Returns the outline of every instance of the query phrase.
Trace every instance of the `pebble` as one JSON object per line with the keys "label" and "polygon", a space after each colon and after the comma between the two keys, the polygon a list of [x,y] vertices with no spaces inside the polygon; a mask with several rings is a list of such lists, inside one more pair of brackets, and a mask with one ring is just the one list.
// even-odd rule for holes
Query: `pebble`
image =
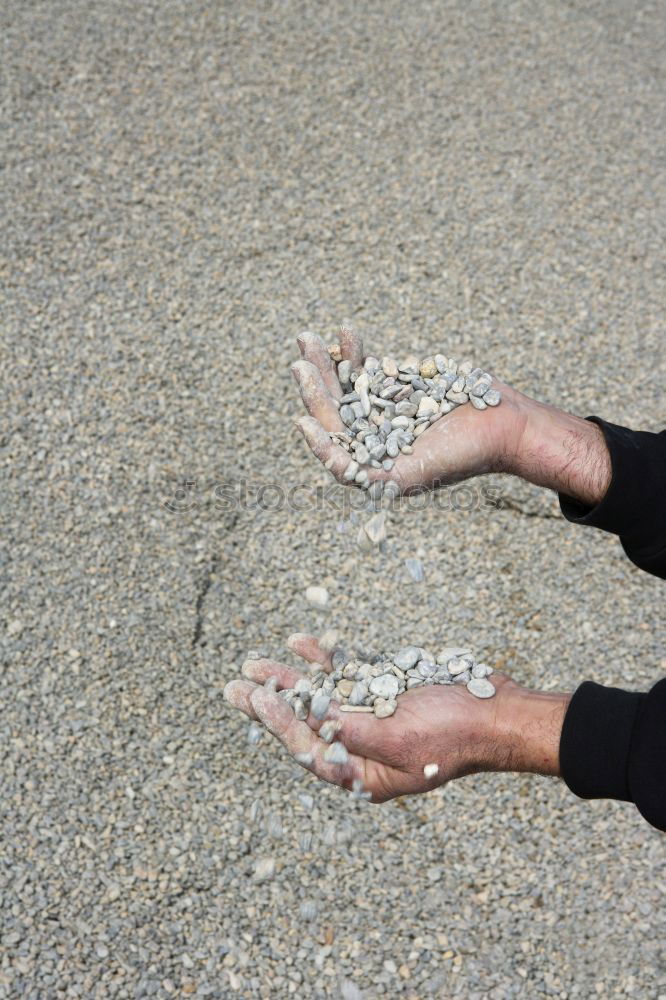
{"label": "pebble", "polygon": [[310,708],[313,716],[318,720],[320,720],[324,718],[328,710],[330,702],[330,696],[321,690],[317,690],[312,697]]}
{"label": "pebble", "polygon": [[405,565],[409,574],[414,581],[418,583],[423,582],[424,576],[424,572],[422,562],[418,559],[412,557],[405,559]]}
{"label": "pebble", "polygon": [[327,743],[331,743],[333,740],[340,727],[338,722],[335,720],[329,720],[323,724],[319,730],[319,735],[322,740]]}
{"label": "pebble", "polygon": [[378,697],[375,702],[373,709],[375,717],[380,719],[389,717],[393,715],[397,707],[397,702],[392,699],[386,699]]}
{"label": "pebble", "polygon": [[325,608],[329,601],[329,593],[326,588],[319,586],[310,586],[306,589],[305,594],[306,600],[312,605],[321,609]]}
{"label": "pebble", "polygon": [[247,733],[247,740],[250,745],[257,745],[261,740],[263,736],[263,728],[256,723],[252,722],[248,728]]}
{"label": "pebble", "polygon": [[349,758],[348,752],[345,745],[337,741],[330,744],[324,754],[324,760],[328,763],[339,765],[343,765],[347,763]]}
{"label": "pebble", "polygon": [[423,771],[425,778],[429,780],[437,775],[439,771],[439,766],[435,763],[429,763],[424,766]]}
{"label": "pebble", "polygon": [[467,684],[467,690],[476,697],[484,699],[492,697],[495,695],[496,690],[493,684],[485,678],[480,678],[472,677]]}
{"label": "pebble", "polygon": [[[332,673],[319,669],[307,677],[299,678],[294,688],[281,691],[281,695],[299,720],[307,719],[308,709],[316,719],[323,720],[333,699],[344,713],[372,714],[379,719],[391,717],[396,710],[399,698],[409,691],[421,686],[434,685],[465,685],[470,694],[482,699],[493,697],[496,688],[488,678],[494,671],[484,662],[477,663],[470,648],[450,645],[442,647],[436,656],[420,645],[412,644],[391,652],[384,651],[376,653],[358,649],[351,653],[338,647],[331,654]],[[336,755],[344,756],[334,741],[343,724],[338,720],[328,719],[320,727],[318,737],[330,746],[325,755],[327,762],[336,762]],[[309,767],[313,761],[313,754],[296,755],[297,762]]]}
{"label": "pebble", "polygon": [[[380,360],[373,357],[366,358],[363,368],[353,370],[349,360],[337,361],[337,374],[344,393],[340,401],[340,418],[349,431],[330,431],[331,438],[350,452],[350,461],[343,474],[343,480],[369,490],[373,499],[378,500],[381,494],[381,481],[370,483],[367,468],[380,468],[382,463],[395,461],[401,454],[412,454],[414,440],[425,433],[431,424],[445,416],[457,406],[469,403],[479,411],[499,404],[502,395],[492,385],[492,376],[468,361],[461,364],[441,353],[421,359],[413,355],[400,364],[388,356]],[[397,437],[395,431],[400,431],[408,437]],[[334,361],[338,354],[335,349],[331,354]]]}
{"label": "pebble", "polygon": [[275,872],[275,859],[271,857],[257,859],[255,863],[254,870],[254,879],[259,882],[268,880],[272,878]]}
{"label": "pebble", "polygon": [[392,673],[390,674],[384,674],[374,678],[370,681],[369,688],[370,693],[375,695],[381,698],[390,700],[396,697],[400,688],[400,680]]}
{"label": "pebble", "polygon": [[402,670],[408,670],[413,667],[421,658],[421,651],[420,647],[413,646],[409,646],[402,649],[393,656],[392,660],[395,665]]}
{"label": "pebble", "polygon": [[316,919],[318,912],[318,904],[312,900],[304,900],[301,904],[299,910],[300,917],[304,920],[309,921]]}

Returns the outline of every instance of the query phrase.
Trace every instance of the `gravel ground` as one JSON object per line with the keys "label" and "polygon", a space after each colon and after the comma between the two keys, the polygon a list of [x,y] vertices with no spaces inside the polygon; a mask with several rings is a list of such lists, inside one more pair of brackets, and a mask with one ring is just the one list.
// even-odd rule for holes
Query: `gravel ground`
{"label": "gravel ground", "polygon": [[[307,327],[333,337],[337,321],[351,315],[373,352],[470,355],[519,387],[549,401],[649,430],[663,426],[664,176],[665,2],[481,0],[248,3],[5,0],[0,6],[3,105],[0,263],[3,372],[0,649],[3,667],[0,892],[0,996],[25,998],[256,997],[527,998],[666,997],[665,842],[628,804],[579,802],[557,781],[510,775],[470,778],[426,796],[376,807],[314,782],[268,742],[248,746],[245,723],[220,696],[250,646],[286,658],[286,635],[333,625],[356,641],[397,647],[418,635],[426,645],[457,638],[525,683],[569,690],[585,677],[644,689],[664,672],[663,587],[624,560],[616,540],[564,524],[553,497],[498,476],[506,508],[480,510],[480,479],[461,504],[471,511],[429,509],[394,516],[389,546],[424,563],[425,580],[389,576],[378,551],[353,561],[353,532],[341,533],[334,498],[301,511],[256,506],[260,485],[329,484],[290,427],[299,410],[288,369],[296,333]],[[310,584],[327,586],[332,600],[324,613],[305,603]],[[245,499],[231,502],[222,487],[243,482]]]}

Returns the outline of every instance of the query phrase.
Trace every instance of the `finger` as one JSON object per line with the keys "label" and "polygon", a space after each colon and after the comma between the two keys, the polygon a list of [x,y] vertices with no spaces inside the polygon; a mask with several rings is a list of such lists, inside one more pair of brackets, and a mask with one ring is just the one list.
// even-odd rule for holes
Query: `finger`
{"label": "finger", "polygon": [[363,758],[371,759],[379,763],[384,763],[383,754],[387,744],[386,720],[377,718],[372,712],[355,712],[343,711],[335,701],[331,701],[324,719],[318,720],[310,713],[306,722],[313,730],[318,731],[326,720],[333,720],[339,723],[338,738],[343,742],[349,752]]}
{"label": "finger", "polygon": [[[296,422],[296,427],[300,430],[313,454],[322,462],[335,479],[344,484],[351,485],[349,481],[344,479],[344,474],[352,459],[350,454],[340,445],[335,443],[324,428],[315,418],[311,417],[300,417]],[[368,469],[368,476],[371,481],[374,477],[370,474],[377,470]]]}
{"label": "finger", "polygon": [[297,681],[304,675],[297,670],[287,665],[265,658],[253,660],[246,660],[243,664],[241,670],[244,677],[258,684],[264,684],[271,676],[277,680],[277,689],[293,688]]}
{"label": "finger", "polygon": [[333,398],[340,399],[343,394],[337,373],[337,369],[323,340],[316,334],[306,331],[298,335],[297,342],[303,359],[313,364],[319,371],[326,387]]}
{"label": "finger", "polygon": [[251,719],[256,720],[257,716],[251,702],[251,695],[257,689],[257,685],[243,680],[236,679],[227,683],[223,692],[223,699],[233,707],[241,711]]}
{"label": "finger", "polygon": [[292,755],[311,755],[311,762],[303,765],[321,779],[350,789],[354,779],[363,779],[364,762],[351,754],[346,763],[340,765],[330,764],[323,758],[328,748],[305,722],[298,721],[290,708],[282,698],[274,693],[258,687],[252,694],[252,705],[258,718]]}
{"label": "finger", "polygon": [[343,359],[352,361],[352,369],[362,368],[363,363],[363,348],[362,339],[355,331],[352,325],[349,321],[345,320],[341,325],[339,339],[342,357]]}
{"label": "finger", "polygon": [[320,422],[325,429],[329,431],[344,430],[345,428],[334,400],[325,384],[319,369],[309,361],[302,360],[294,363],[291,368],[292,373],[298,384],[303,402],[309,414]]}
{"label": "finger", "polygon": [[287,647],[297,655],[311,664],[317,664],[329,673],[332,668],[331,661],[332,651],[327,651],[322,648],[316,638],[302,633],[296,633],[287,638]]}

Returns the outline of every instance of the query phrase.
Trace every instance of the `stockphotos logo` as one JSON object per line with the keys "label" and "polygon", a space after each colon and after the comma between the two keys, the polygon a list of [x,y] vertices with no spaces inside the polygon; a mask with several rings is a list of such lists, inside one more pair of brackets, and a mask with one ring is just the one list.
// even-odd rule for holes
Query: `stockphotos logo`
{"label": "stockphotos logo", "polygon": [[[240,511],[266,513],[285,511],[305,513],[327,510],[342,514],[368,509],[369,500],[366,493],[359,489],[351,489],[335,483],[325,486],[301,483],[286,487],[281,483],[253,482],[242,478],[232,483],[219,483],[199,488],[197,479],[187,479],[178,484],[168,496],[162,499],[162,506],[172,514],[185,514],[193,512],[201,506],[212,506],[220,512]],[[421,511],[430,507],[443,511],[468,512],[478,510],[490,511],[502,507],[501,488],[490,484],[478,486],[463,483],[431,490],[423,488],[389,501],[384,500],[384,505],[402,511]]]}

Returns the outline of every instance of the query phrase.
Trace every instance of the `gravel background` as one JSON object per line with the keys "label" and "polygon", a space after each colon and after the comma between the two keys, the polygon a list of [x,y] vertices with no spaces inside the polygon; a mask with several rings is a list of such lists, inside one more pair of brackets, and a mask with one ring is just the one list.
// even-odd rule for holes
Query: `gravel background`
{"label": "gravel background", "polygon": [[[250,646],[284,657],[287,634],[333,625],[361,642],[472,641],[477,650],[527,684],[570,689],[585,677],[644,689],[664,672],[663,585],[632,567],[614,539],[564,524],[553,497],[511,480],[495,480],[511,507],[465,511],[434,510],[396,515],[390,559],[372,553],[359,565],[332,502],[307,511],[257,509],[257,486],[329,483],[290,428],[299,407],[288,369],[296,333],[307,326],[333,338],[338,320],[351,315],[373,351],[470,353],[521,388],[551,402],[650,430],[665,424],[663,388],[666,6],[663,2],[454,2],[115,2],[5,0],[0,6],[3,113],[1,202],[2,366],[1,734],[0,997],[174,997],[409,997],[520,998],[666,997],[665,842],[628,804],[578,801],[557,781],[510,775],[470,778],[422,798],[373,807],[316,783],[267,743],[249,748],[242,718],[224,706],[220,693]],[[302,592],[312,582],[330,587],[330,615],[308,608]],[[424,559],[426,582],[412,583],[401,560],[411,553]],[[224,502],[214,488],[245,481],[245,502]],[[267,855],[278,861],[275,878],[257,883],[253,866]],[[265,833],[269,813],[283,822],[281,841]],[[299,916],[303,899],[319,903],[316,919]],[[263,803],[264,820],[247,817],[255,797]],[[303,830],[316,833],[310,850],[298,844]],[[195,482],[183,500],[173,491],[186,480]]]}

